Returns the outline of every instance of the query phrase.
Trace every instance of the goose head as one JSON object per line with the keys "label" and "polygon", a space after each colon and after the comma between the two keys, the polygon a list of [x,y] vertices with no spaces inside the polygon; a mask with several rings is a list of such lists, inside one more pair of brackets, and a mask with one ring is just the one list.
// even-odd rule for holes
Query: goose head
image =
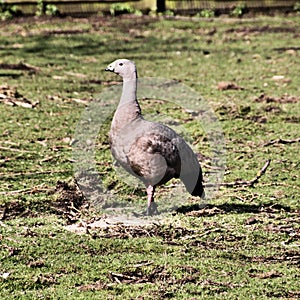
{"label": "goose head", "polygon": [[131,80],[137,78],[137,72],[136,67],[134,62],[127,59],[117,59],[108,65],[105,69],[105,71],[109,71],[119,75],[125,80]]}

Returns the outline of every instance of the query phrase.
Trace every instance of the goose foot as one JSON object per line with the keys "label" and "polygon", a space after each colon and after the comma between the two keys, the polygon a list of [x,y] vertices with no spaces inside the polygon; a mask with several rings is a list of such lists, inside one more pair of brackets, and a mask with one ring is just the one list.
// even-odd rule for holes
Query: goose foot
{"label": "goose foot", "polygon": [[155,202],[151,202],[150,206],[148,206],[146,212],[146,216],[158,215],[159,213],[157,207],[158,207],[156,203]]}

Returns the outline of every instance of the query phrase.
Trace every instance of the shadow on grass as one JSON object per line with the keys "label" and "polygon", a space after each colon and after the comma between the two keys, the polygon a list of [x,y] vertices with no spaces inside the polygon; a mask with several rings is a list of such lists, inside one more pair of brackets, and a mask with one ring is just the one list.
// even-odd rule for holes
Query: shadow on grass
{"label": "shadow on grass", "polygon": [[207,215],[204,211],[211,211],[207,214],[211,216],[222,213],[241,213],[239,214],[247,213],[251,213],[272,212],[281,211],[290,212],[291,210],[290,206],[285,206],[280,204],[268,203],[259,205],[251,204],[239,204],[231,203],[229,204],[214,205],[210,204],[202,205],[197,204],[181,206],[176,211],[177,213],[188,214],[192,212],[203,211],[203,215]]}

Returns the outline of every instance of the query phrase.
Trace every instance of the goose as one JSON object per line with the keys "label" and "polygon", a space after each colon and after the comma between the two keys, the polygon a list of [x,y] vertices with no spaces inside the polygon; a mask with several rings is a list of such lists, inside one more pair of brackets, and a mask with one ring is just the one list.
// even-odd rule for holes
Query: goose
{"label": "goose", "polygon": [[146,187],[147,195],[147,204],[146,215],[150,216],[158,213],[157,205],[154,201],[154,196],[155,188],[166,183],[173,178],[180,178],[189,193],[194,196],[205,197],[203,185],[203,179],[201,167],[195,154],[188,144],[172,129],[160,123],[148,121],[144,119],[137,98],[137,89],[138,79],[136,66],[133,61],[126,59],[117,59],[108,65],[105,70],[120,75],[123,79],[122,91],[120,100],[113,117],[109,134],[109,142],[112,155],[116,160],[127,172],[141,180]]}

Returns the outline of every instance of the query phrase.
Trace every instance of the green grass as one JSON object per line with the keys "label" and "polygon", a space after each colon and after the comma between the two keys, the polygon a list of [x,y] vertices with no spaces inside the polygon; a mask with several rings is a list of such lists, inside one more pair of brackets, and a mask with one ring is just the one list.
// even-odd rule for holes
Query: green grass
{"label": "green grass", "polygon": [[[0,64],[17,64],[21,62],[37,67],[38,71],[15,70],[0,68],[1,85],[6,84],[33,103],[39,101],[34,109],[0,103],[0,199],[2,220],[0,224],[0,299],[289,299],[300,298],[299,281],[299,143],[265,145],[270,141],[278,139],[291,140],[299,138],[300,86],[299,67],[299,42],[300,16],[296,16],[257,17],[253,19],[175,20],[143,17],[100,19],[31,19],[0,23]],[[126,57],[136,61],[140,77],[160,77],[178,80],[192,88],[210,104],[219,120],[226,140],[226,169],[224,182],[253,179],[268,159],[272,161],[266,173],[254,187],[223,187],[205,209],[200,210],[191,204],[188,194],[179,195],[188,201],[181,213],[170,215],[164,224],[146,228],[140,226],[107,230],[91,230],[86,234],[80,235],[66,231],[65,225],[80,220],[90,221],[99,217],[99,212],[88,208],[74,182],[73,158],[71,142],[86,105],[75,100],[96,100],[108,84],[121,79],[103,71],[107,64],[119,57]],[[125,203],[146,203],[144,190],[126,185],[117,175],[112,165],[107,137],[110,120],[106,120],[97,140],[97,167],[107,188]],[[182,123],[186,134],[199,142],[193,147],[205,155],[209,166],[210,151],[208,142],[198,124],[179,108],[165,104],[140,101],[145,114],[153,115],[158,111]],[[243,88],[238,90],[219,90],[216,85],[222,81],[233,82]],[[158,199],[170,199],[170,188],[164,187],[157,190]],[[207,165],[203,167],[205,176],[209,171]],[[263,93],[268,98],[258,99]],[[285,77],[276,81],[278,75]]]}

